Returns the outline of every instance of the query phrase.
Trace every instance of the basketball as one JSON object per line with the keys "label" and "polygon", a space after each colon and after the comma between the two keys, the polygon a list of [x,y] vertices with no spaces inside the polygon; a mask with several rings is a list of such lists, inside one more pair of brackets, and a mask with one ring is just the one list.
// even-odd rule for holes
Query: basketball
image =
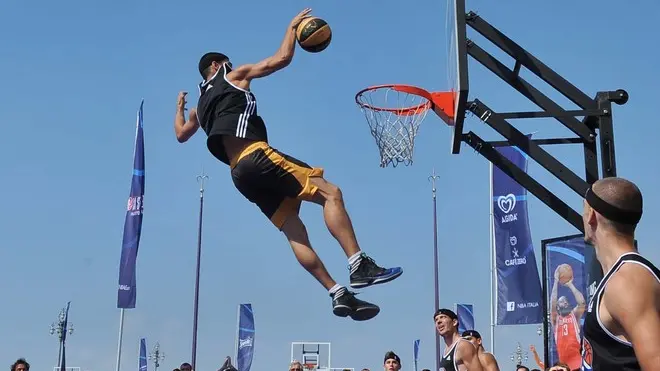
{"label": "basketball", "polygon": [[332,36],[332,32],[327,22],[320,18],[316,17],[311,17],[306,19],[305,19],[297,26],[296,35],[297,40],[302,49],[308,52],[315,53],[323,51],[330,44]]}
{"label": "basketball", "polygon": [[561,284],[565,284],[571,280],[573,279],[573,271],[570,265],[566,264],[562,264],[558,267],[559,273],[559,281]]}

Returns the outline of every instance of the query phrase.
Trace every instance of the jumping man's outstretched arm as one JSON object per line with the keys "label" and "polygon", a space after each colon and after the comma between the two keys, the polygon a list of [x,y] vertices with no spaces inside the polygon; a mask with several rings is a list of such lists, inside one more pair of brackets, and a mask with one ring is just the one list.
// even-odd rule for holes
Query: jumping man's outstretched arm
{"label": "jumping man's outstretched arm", "polygon": [[275,54],[255,64],[247,64],[238,67],[227,75],[227,78],[234,84],[244,89],[249,89],[250,80],[267,76],[289,65],[292,60],[295,51],[296,37],[295,35],[297,26],[305,19],[311,16],[309,15],[311,8],[307,8],[295,16],[287,28],[285,36],[280,47]]}
{"label": "jumping man's outstretched arm", "polygon": [[180,92],[178,96],[174,127],[177,140],[181,143],[186,142],[198,130],[199,126],[197,118],[196,109],[194,108],[190,111],[189,118],[186,122],[185,115],[185,106],[186,102],[185,97],[188,92]]}

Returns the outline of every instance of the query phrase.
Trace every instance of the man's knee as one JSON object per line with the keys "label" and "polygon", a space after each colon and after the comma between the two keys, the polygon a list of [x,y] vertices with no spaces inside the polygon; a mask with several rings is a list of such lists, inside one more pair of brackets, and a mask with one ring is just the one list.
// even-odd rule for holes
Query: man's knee
{"label": "man's knee", "polygon": [[327,184],[329,185],[326,191],[326,198],[330,201],[341,202],[343,199],[343,195],[341,189],[337,186],[333,184],[329,183]]}
{"label": "man's knee", "polygon": [[341,189],[336,185],[329,182],[322,178],[321,178],[311,180],[318,187],[318,191],[314,200],[318,203],[324,203],[325,201],[342,202],[343,200],[343,195]]}

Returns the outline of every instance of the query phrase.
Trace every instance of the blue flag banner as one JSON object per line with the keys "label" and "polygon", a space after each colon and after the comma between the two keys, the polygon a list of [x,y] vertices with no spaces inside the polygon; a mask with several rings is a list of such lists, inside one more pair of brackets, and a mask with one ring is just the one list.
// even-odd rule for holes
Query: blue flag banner
{"label": "blue flag banner", "polygon": [[420,339],[418,339],[414,341],[414,347],[413,351],[414,359],[414,371],[417,371],[418,369],[419,349],[420,343]]}
{"label": "blue flag banner", "polygon": [[139,358],[139,371],[147,371],[147,356],[146,343],[146,339],[141,337],[140,341]]}
{"label": "blue flag banner", "polygon": [[542,241],[544,282],[549,323],[546,324],[547,344],[547,364],[554,364],[558,362],[566,363],[571,369],[578,369],[582,366],[581,353],[582,330],[584,322],[584,316],[589,297],[588,292],[589,268],[595,255],[586,252],[594,249],[584,241],[582,235],[575,235]]}
{"label": "blue flag banner", "polygon": [[238,337],[237,362],[237,369],[241,371],[250,371],[254,350],[254,344],[255,328],[254,317],[251,304],[240,304],[239,309]]}
{"label": "blue flag banner", "polygon": [[61,348],[60,363],[58,366],[60,371],[66,371],[66,340],[68,329],[68,317],[70,306],[70,302],[68,302],[66,308],[64,320],[62,325],[61,342]]}
{"label": "blue flag banner", "polygon": [[[543,323],[542,289],[534,252],[534,248],[529,225],[528,215],[527,190],[495,166],[491,164],[492,186],[493,239],[497,280],[497,325],[508,325],[537,324]],[[498,151],[522,170],[527,171],[527,158],[517,147],[499,147]]]}
{"label": "blue flag banner", "polygon": [[142,101],[137,116],[137,120],[135,142],[133,171],[130,194],[128,200],[124,226],[124,230],[119,271],[119,278],[117,307],[124,309],[135,308],[136,302],[136,263],[141,233],[143,217],[143,205],[145,182],[144,151],[143,124],[143,105],[144,101]]}
{"label": "blue flag banner", "polygon": [[475,324],[473,308],[473,304],[455,304],[456,313],[458,317],[458,329],[460,334],[467,330],[475,330]]}

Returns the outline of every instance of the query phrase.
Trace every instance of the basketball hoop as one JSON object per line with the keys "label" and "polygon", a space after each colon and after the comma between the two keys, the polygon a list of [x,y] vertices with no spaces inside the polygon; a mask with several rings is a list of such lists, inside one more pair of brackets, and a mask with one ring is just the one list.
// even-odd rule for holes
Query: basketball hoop
{"label": "basketball hoop", "polygon": [[312,364],[309,364],[307,363],[303,365],[303,367],[305,370],[312,371],[316,369],[316,365]]}
{"label": "basketball hoop", "polygon": [[395,168],[400,162],[407,166],[413,163],[414,143],[419,127],[429,109],[433,109],[447,124],[453,122],[455,93],[451,92],[430,92],[415,86],[396,84],[374,86],[364,89],[357,93],[355,98],[356,102],[364,113],[372,135],[375,140],[380,152],[380,167],[386,167],[391,164]]}

